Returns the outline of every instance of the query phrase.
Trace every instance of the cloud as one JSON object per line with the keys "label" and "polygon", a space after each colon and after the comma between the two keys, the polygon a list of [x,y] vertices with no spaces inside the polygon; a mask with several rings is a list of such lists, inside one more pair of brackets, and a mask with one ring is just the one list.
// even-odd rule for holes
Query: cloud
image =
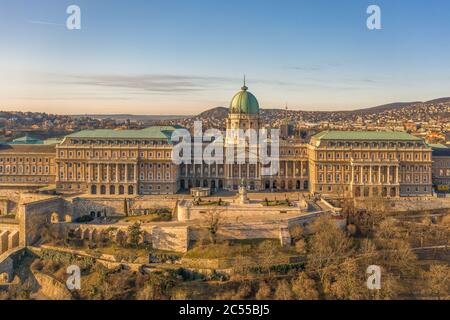
{"label": "cloud", "polygon": [[221,84],[234,81],[230,78],[218,77],[196,76],[157,74],[130,75],[98,74],[84,75],[76,74],[46,74],[45,76],[49,82],[77,85],[100,87],[121,88],[132,90],[136,93],[186,93],[206,90],[220,83]]}
{"label": "cloud", "polygon": [[321,67],[317,66],[308,66],[304,65],[306,66],[286,66],[285,69],[295,70],[302,71],[318,71],[322,69]]}
{"label": "cloud", "polygon": [[34,20],[28,20],[27,22],[31,24],[45,25],[56,26],[64,26],[62,27],[66,26],[63,24],[46,21]]}
{"label": "cloud", "polygon": [[[128,94],[133,94],[137,95],[142,94],[180,94],[204,91],[208,91],[214,89],[220,89],[226,86],[239,86],[243,80],[238,78],[227,77],[189,75],[161,74],[150,74],[132,75],[110,74],[58,74],[40,73],[37,78],[40,82],[44,78],[47,82],[55,84],[87,86],[92,87],[117,88],[126,90]],[[276,80],[272,81],[257,79],[253,79],[247,82],[253,84],[258,83],[284,86],[293,84],[288,82]]]}

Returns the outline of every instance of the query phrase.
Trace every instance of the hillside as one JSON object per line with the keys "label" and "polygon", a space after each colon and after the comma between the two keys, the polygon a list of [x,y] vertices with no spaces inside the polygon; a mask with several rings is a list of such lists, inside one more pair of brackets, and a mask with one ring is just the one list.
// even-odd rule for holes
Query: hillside
{"label": "hillside", "polygon": [[[307,111],[295,110],[273,109],[260,109],[262,121],[272,126],[276,126],[286,119],[296,122],[318,123],[325,121],[338,123],[347,122],[354,122],[361,120],[382,124],[391,121],[408,121],[421,122],[439,119],[450,119],[450,98],[442,98],[424,102],[399,102],[368,108],[351,111]],[[182,120],[170,121],[173,123],[177,122],[187,127],[191,127],[194,121],[201,120],[204,127],[210,127],[223,128],[228,112],[228,108],[222,107],[217,107],[205,111],[194,117],[188,117]]]}

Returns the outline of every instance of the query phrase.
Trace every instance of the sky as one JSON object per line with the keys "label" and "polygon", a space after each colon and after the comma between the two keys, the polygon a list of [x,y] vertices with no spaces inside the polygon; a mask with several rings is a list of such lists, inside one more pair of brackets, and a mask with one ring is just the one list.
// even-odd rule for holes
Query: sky
{"label": "sky", "polygon": [[[401,101],[421,101],[450,96],[450,1],[444,0],[240,0],[70,0],[0,0],[0,110],[37,111],[61,114],[107,114],[112,113],[190,115],[218,106],[228,106],[232,96],[241,88],[245,73],[249,90],[257,97],[262,108],[282,108],[287,104],[291,110],[350,110]],[[366,25],[368,5],[377,4],[381,10],[381,30],[369,30]],[[67,7],[74,4],[81,8],[81,30],[67,30]]]}

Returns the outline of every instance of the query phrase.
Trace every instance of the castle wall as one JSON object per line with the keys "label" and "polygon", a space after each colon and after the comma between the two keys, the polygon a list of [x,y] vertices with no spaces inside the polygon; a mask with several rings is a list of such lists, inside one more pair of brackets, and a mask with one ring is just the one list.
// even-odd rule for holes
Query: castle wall
{"label": "castle wall", "polygon": [[91,215],[92,212],[96,213],[100,212],[102,215],[111,216],[130,215],[136,212],[142,213],[146,210],[150,210],[154,208],[166,207],[172,210],[176,203],[176,199],[167,199],[153,198],[155,199],[129,198],[74,198],[72,202],[74,217],[80,217],[86,215]]}
{"label": "castle wall", "polygon": [[20,234],[20,245],[26,246],[34,243],[39,240],[43,228],[45,224],[50,223],[52,213],[57,213],[61,216],[63,214],[65,207],[64,199],[59,197],[38,196],[36,195],[32,200],[19,204],[19,210],[18,214],[19,218]]}

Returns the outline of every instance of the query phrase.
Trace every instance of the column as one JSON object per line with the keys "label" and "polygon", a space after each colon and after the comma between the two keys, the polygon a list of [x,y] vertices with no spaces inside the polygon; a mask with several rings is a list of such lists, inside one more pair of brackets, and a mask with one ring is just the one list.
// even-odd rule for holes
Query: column
{"label": "column", "polygon": [[134,168],[134,181],[137,182],[138,180],[138,166],[136,162],[133,166]]}
{"label": "column", "polygon": [[285,176],[287,179],[288,175],[288,162],[286,159],[285,164]]}
{"label": "column", "polygon": [[128,168],[129,170],[128,165],[126,162],[125,167],[125,180],[124,178],[125,182],[128,182]]}
{"label": "column", "polygon": [[390,184],[391,183],[390,178],[390,166],[387,166],[387,183]]}
{"label": "column", "polygon": [[378,167],[378,183],[381,184],[381,173],[382,167],[380,164]]}
{"label": "column", "polygon": [[115,177],[116,175],[115,179],[118,184],[119,180],[119,165],[120,164],[116,163],[116,168]]}

